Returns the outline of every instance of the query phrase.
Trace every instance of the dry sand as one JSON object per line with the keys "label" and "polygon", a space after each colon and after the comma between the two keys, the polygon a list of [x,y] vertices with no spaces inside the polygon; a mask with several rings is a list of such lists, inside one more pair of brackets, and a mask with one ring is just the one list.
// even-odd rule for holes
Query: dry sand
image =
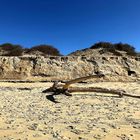
{"label": "dry sand", "polygon": [[[43,90],[52,85],[52,83],[16,83],[0,82],[0,140],[101,140],[140,140],[140,99],[133,98],[129,97],[118,98],[111,95],[110,94],[106,95],[94,93],[73,93],[73,97],[68,97],[63,95],[55,96],[55,98],[61,102],[56,104],[46,99],[46,94],[42,93]],[[73,86],[84,86],[107,87],[115,89],[123,89],[132,94],[140,95],[140,83],[136,82],[135,83],[107,82],[99,82],[101,83],[85,84],[77,84]]]}

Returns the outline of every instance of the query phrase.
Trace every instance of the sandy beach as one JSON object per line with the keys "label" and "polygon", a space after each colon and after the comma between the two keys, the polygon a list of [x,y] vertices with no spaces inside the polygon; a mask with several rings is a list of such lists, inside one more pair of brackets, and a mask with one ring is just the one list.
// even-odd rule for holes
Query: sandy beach
{"label": "sandy beach", "polygon": [[[46,97],[47,94],[41,92],[53,84],[48,82],[22,83],[0,82],[0,140],[140,140],[140,99],[128,97],[119,98],[116,96],[110,94],[92,93],[72,93],[74,96],[70,97],[63,95],[55,96],[56,100],[60,102],[56,104],[50,101]],[[128,93],[136,95],[140,95],[140,82],[131,82],[127,83],[117,82],[100,82],[96,83],[89,84],[85,83],[79,83],[72,86],[84,87],[101,87],[115,89],[123,89]]]}

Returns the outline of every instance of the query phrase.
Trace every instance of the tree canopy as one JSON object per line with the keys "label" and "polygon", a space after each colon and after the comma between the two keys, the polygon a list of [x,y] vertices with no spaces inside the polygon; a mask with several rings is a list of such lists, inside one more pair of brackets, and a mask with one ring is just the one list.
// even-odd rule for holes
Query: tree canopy
{"label": "tree canopy", "polygon": [[31,54],[32,52],[37,51],[41,52],[43,55],[47,55],[60,56],[60,53],[58,49],[50,45],[46,45],[46,44],[34,46],[30,48],[24,48],[20,45],[17,45],[9,43],[5,43],[1,45],[0,46],[0,51],[1,51],[5,52],[1,54],[4,56],[22,56],[22,55],[25,51],[27,54]]}
{"label": "tree canopy", "polygon": [[58,49],[50,45],[47,45],[43,44],[41,45],[34,46],[30,49],[28,50],[31,51],[38,51],[43,53],[47,55],[60,56],[60,53]]}
{"label": "tree canopy", "polygon": [[129,55],[133,56],[137,55],[137,54],[134,47],[131,45],[124,43],[126,44],[119,42],[121,43],[115,43],[115,44],[108,42],[100,42],[96,43],[89,48],[92,49],[97,49],[101,48],[105,50],[113,53],[117,55],[121,55],[122,54],[116,51],[125,51],[127,55]]}

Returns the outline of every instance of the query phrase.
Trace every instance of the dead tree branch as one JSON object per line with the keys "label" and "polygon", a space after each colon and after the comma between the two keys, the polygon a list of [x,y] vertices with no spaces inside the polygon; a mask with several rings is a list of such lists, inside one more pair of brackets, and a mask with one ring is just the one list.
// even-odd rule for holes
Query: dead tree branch
{"label": "dead tree branch", "polygon": [[113,89],[104,88],[96,87],[89,87],[85,88],[81,87],[70,87],[70,85],[78,82],[82,82],[81,81],[93,78],[100,78],[105,76],[102,74],[97,74],[99,75],[94,75],[78,78],[71,80],[67,82],[63,85],[59,85],[58,82],[54,82],[54,84],[52,85],[53,86],[43,91],[43,93],[50,92],[53,94],[45,96],[48,97],[46,98],[54,102],[54,103],[58,103],[54,100],[56,99],[52,96],[56,95],[63,94],[67,96],[73,96],[69,93],[76,92],[92,92],[105,93],[109,93],[114,95],[118,95],[120,97],[126,96],[136,98],[140,98],[140,96],[139,96],[128,94],[123,90]]}
{"label": "dead tree branch", "polygon": [[112,89],[103,88],[95,87],[81,88],[82,87],[79,88],[75,87],[77,88],[74,87],[67,90],[71,93],[72,92],[92,92],[103,93],[107,93],[108,95],[108,93],[116,95],[119,95],[119,97],[123,97],[123,96],[125,92],[124,90],[120,90],[116,89],[118,90]]}

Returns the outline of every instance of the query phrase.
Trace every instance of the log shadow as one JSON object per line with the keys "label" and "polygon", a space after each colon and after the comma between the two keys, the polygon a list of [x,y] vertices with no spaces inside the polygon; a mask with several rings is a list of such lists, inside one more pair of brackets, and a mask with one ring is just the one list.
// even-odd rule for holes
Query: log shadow
{"label": "log shadow", "polygon": [[51,95],[46,95],[46,99],[54,103],[61,103],[59,101],[55,101],[57,100],[55,99],[53,94]]}
{"label": "log shadow", "polygon": [[[62,103],[60,102],[55,99],[55,95],[56,96],[61,94],[55,93],[50,94],[48,91],[49,95],[46,95],[46,99],[50,101],[51,101],[51,102],[56,104],[57,103]],[[84,95],[93,96],[97,97],[95,96],[104,97],[108,97],[117,98],[121,98],[121,97],[113,95],[108,96],[110,95],[100,95],[94,94],[96,95],[92,94],[73,94],[76,95],[83,96]],[[46,92],[45,91],[45,93],[46,93]]]}

